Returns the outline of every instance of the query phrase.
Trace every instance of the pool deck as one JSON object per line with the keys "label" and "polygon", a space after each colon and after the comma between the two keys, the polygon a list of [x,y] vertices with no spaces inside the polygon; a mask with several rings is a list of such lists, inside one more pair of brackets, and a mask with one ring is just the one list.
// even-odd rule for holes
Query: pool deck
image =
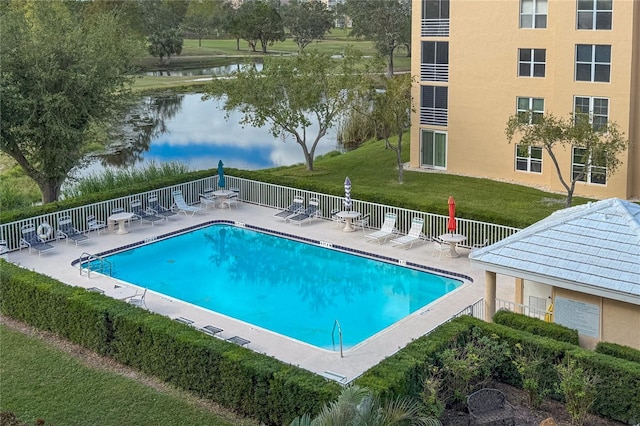
{"label": "pool deck", "polygon": [[[226,339],[236,336],[251,341],[245,346],[251,350],[265,354],[347,384],[373,366],[484,296],[484,271],[472,267],[467,257],[469,250],[459,249],[461,256],[457,258],[432,256],[432,243],[418,244],[407,250],[393,246],[388,240],[384,245],[366,241],[362,231],[345,232],[333,221],[318,219],[298,225],[286,222],[273,216],[278,210],[239,202],[238,208],[212,209],[197,213],[193,216],[177,215],[153,226],[149,222],[131,224],[129,233],[118,235],[114,231],[90,232],[91,242],[77,246],[72,242],[53,242],[55,250],[38,256],[37,252],[28,253],[26,249],[9,253],[8,260],[72,285],[86,288],[97,287],[113,297],[122,298],[132,295],[137,289],[112,278],[93,273],[91,278],[80,274],[79,269],[70,264],[83,253],[96,254],[212,220],[230,220],[276,231],[300,236],[396,259],[407,261],[468,276],[474,280],[421,309],[355,347],[344,350],[341,358],[338,345],[335,352],[322,349],[276,334],[262,328],[149,291],[145,298],[148,310],[173,318],[180,317],[192,320],[195,327],[211,325],[224,330],[216,336]],[[508,301],[514,301],[514,279],[498,275],[496,297]],[[333,324],[328,324],[326,333],[331,333]],[[345,335],[349,330],[342,330]]]}

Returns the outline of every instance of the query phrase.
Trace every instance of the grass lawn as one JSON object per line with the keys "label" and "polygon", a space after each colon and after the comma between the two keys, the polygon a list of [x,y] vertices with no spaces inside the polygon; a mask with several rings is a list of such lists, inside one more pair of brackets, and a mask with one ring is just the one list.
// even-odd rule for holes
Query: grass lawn
{"label": "grass lawn", "polygon": [[103,426],[140,425],[256,425],[253,421],[237,418],[230,414],[218,414],[198,405],[188,393],[172,389],[161,392],[128,377],[86,366],[77,359],[35,337],[30,337],[0,324],[0,371],[2,375],[0,404],[2,410],[12,411],[24,422],[34,423],[38,418],[44,420],[47,425],[99,425]]}

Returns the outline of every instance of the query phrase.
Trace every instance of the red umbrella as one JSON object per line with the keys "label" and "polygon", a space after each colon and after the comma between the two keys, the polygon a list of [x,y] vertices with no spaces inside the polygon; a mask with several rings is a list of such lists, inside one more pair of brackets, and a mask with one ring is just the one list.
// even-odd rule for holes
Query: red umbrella
{"label": "red umbrella", "polygon": [[448,200],[449,210],[449,217],[447,226],[448,232],[449,230],[452,234],[456,229],[455,210],[455,202],[452,196],[450,196]]}

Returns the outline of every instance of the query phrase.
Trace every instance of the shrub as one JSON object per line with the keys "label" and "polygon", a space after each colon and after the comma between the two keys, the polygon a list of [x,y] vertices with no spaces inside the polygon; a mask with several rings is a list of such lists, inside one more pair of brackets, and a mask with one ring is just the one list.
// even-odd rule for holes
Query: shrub
{"label": "shrub", "polygon": [[640,363],[640,350],[632,348],[631,347],[607,342],[599,342],[596,347],[595,351],[604,354],[612,356],[634,362]]}
{"label": "shrub", "polygon": [[558,324],[546,322],[539,319],[505,310],[499,310],[493,317],[494,323],[501,324],[519,330],[525,331],[534,334],[577,345],[579,344],[578,331]]}
{"label": "shrub", "polygon": [[571,424],[577,426],[583,425],[589,410],[596,398],[596,385],[598,381],[597,377],[591,372],[577,364],[575,360],[570,359],[566,365],[562,364],[558,365],[557,370],[560,378],[559,389],[564,396],[566,408],[571,418]]}

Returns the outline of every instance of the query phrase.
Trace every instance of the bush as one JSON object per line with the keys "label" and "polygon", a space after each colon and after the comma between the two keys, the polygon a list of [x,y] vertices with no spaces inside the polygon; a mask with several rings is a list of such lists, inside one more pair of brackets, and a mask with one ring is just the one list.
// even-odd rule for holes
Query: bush
{"label": "bush", "polygon": [[505,310],[500,310],[493,316],[493,321],[498,324],[502,324],[511,328],[528,332],[537,335],[554,339],[576,345],[580,344],[577,330],[571,329],[562,325],[543,321],[539,319],[516,313]]}
{"label": "bush", "polygon": [[605,342],[599,342],[596,347],[595,351],[604,354],[634,362],[640,363],[640,350],[635,349],[628,346],[621,345],[613,343]]}

